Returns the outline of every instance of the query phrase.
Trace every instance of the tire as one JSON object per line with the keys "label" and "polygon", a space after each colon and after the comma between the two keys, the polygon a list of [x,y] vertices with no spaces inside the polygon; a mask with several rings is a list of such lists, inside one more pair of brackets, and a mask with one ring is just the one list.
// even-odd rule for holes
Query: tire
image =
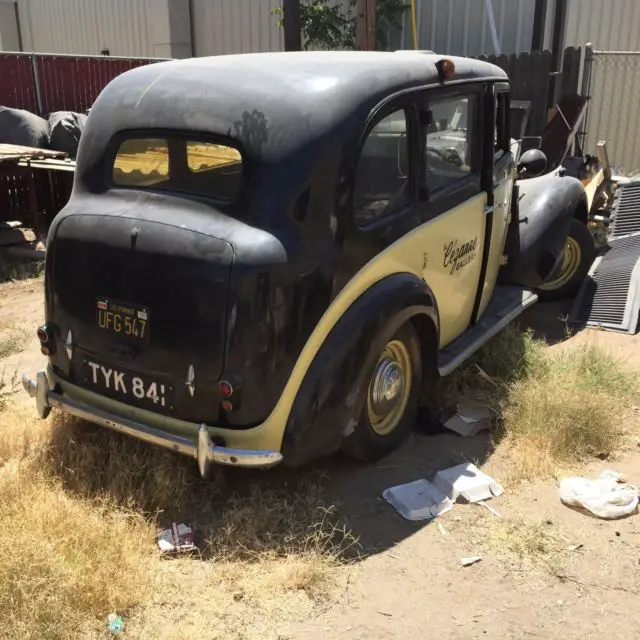
{"label": "tire", "polygon": [[[389,341],[370,373],[368,386],[360,418],[354,430],[342,443],[342,451],[350,457],[369,462],[378,460],[397,448],[405,439],[416,422],[422,379],[421,351],[419,340],[410,322],[401,327]],[[387,370],[398,373],[398,365],[402,372],[403,387],[399,398],[393,402],[388,412],[382,411],[377,415],[374,388],[374,380],[381,380],[385,359]],[[378,393],[378,399],[384,404],[384,400]]]}
{"label": "tire", "polygon": [[592,235],[586,225],[575,217],[571,222],[565,250],[565,258],[559,273],[549,281],[536,290],[540,301],[549,301],[572,297],[576,294],[596,257],[597,251]]}

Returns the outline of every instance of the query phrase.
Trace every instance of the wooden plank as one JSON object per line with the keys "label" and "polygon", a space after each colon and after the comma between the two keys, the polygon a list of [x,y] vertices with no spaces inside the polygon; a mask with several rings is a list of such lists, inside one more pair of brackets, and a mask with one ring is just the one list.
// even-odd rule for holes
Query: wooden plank
{"label": "wooden plank", "polygon": [[20,157],[27,156],[31,157],[64,158],[67,154],[63,152],[45,149],[37,148],[6,143],[0,143],[0,156],[16,156]]}
{"label": "wooden plank", "polygon": [[564,52],[561,85],[561,93],[560,98],[570,94],[578,93],[578,83],[580,71],[581,57],[581,48],[567,47]]}
{"label": "wooden plank", "polygon": [[355,48],[358,50],[376,50],[375,32],[376,0],[356,0],[356,37]]}
{"label": "wooden plank", "polygon": [[34,160],[22,157],[18,162],[18,166],[27,168],[75,172],[75,161],[69,160],[47,159],[47,158]]}

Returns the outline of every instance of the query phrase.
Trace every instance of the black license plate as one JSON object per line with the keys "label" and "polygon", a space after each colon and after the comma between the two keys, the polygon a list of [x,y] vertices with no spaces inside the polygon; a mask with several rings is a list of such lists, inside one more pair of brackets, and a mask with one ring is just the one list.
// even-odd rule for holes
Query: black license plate
{"label": "black license plate", "polygon": [[96,302],[97,322],[99,328],[120,337],[127,337],[140,342],[148,343],[149,335],[150,310],[146,307],[107,298],[98,298]]}
{"label": "black license plate", "polygon": [[162,412],[169,412],[173,410],[174,402],[173,387],[164,380],[153,376],[130,371],[124,368],[103,363],[87,357],[81,364],[80,373],[83,385],[99,393],[127,403],[151,410]]}

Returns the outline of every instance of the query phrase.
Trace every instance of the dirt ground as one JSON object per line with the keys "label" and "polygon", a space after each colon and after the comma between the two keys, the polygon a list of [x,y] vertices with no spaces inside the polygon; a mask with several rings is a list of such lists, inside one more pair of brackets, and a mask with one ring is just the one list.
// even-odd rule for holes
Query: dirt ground
{"label": "dirt ground", "polygon": [[[127,635],[131,637],[305,639],[348,637],[352,640],[375,640],[385,638],[436,638],[456,640],[483,638],[591,639],[609,637],[621,640],[640,638],[640,613],[637,606],[640,589],[640,514],[618,521],[597,520],[560,504],[556,483],[548,481],[510,487],[502,476],[505,467],[499,447],[495,452],[484,434],[463,439],[454,434],[429,436],[416,433],[399,451],[375,465],[365,466],[338,458],[325,461],[301,474],[321,474],[326,478],[327,500],[340,505],[361,545],[363,558],[339,569],[338,585],[328,598],[317,603],[303,596],[292,596],[288,607],[274,611],[234,601],[221,616],[230,622],[221,629],[219,608],[208,596],[208,584],[202,577],[205,569],[192,562],[165,563],[157,576],[158,583],[172,581],[180,593],[163,588]],[[413,523],[404,520],[379,497],[386,487],[432,475],[437,470],[466,460],[474,462],[499,481],[505,481],[506,494],[490,502],[495,514],[477,505],[456,504],[453,510],[434,521]],[[640,337],[585,330],[572,338],[566,337],[566,305],[536,305],[523,321],[558,350],[592,339],[626,361],[629,367],[640,372]],[[0,285],[0,323],[17,322],[34,330],[42,316],[42,286],[39,280]],[[17,385],[16,370],[36,371],[42,360],[34,337],[22,351],[0,361],[5,384],[15,386],[17,399],[24,395]],[[640,485],[640,441],[616,461],[595,462],[581,474],[593,477],[609,467],[624,473],[629,482]],[[472,566],[462,567],[460,558],[479,554],[483,559]],[[279,470],[273,471],[273,482],[278,482]]]}

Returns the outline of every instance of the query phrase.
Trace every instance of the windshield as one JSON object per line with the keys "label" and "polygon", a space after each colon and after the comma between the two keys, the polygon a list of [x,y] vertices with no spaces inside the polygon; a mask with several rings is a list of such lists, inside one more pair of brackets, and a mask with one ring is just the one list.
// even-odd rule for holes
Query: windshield
{"label": "windshield", "polygon": [[243,174],[243,161],[239,150],[232,146],[175,136],[167,137],[151,137],[135,136],[121,141],[113,162],[112,178],[114,186],[144,189],[174,191],[209,197],[222,200],[230,200],[236,197],[241,187]]}

